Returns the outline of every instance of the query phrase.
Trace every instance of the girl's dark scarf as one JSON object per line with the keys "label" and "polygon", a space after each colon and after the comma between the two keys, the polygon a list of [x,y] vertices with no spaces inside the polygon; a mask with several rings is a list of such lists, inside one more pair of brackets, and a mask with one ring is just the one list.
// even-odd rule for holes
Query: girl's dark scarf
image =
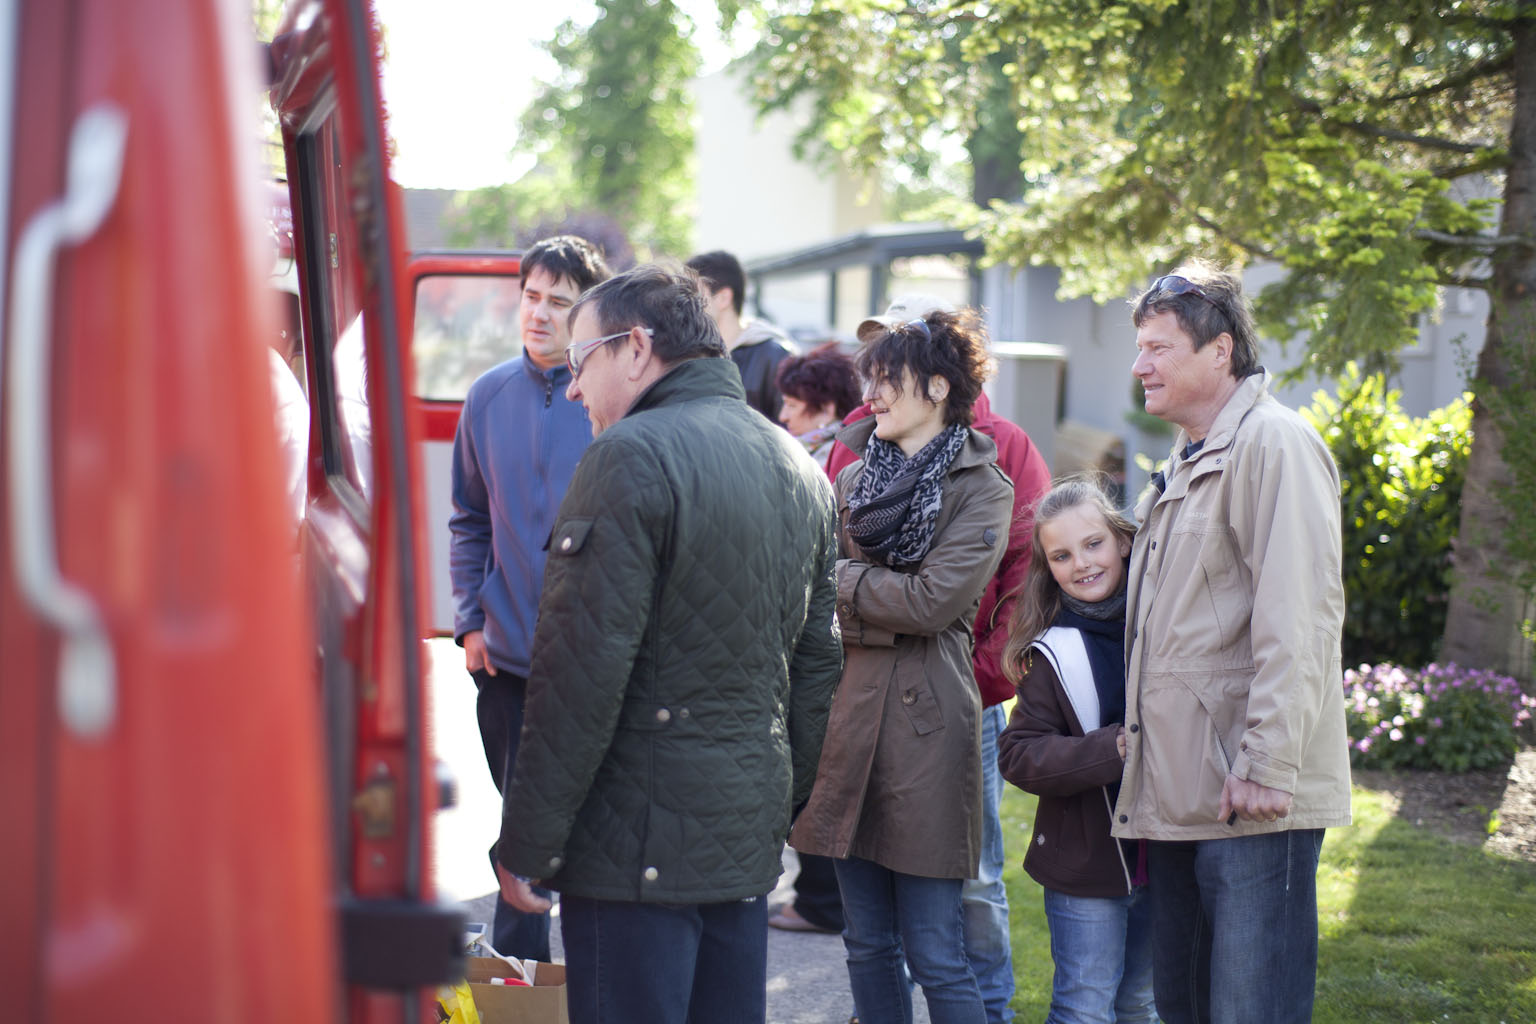
{"label": "girl's dark scarf", "polygon": [[[1117,594],[1101,602],[1089,603],[1076,600],[1064,592],[1060,593],[1061,608],[1052,624],[1079,629],[1084,641],[1101,709],[1102,725],[1123,724],[1125,715],[1124,650],[1127,591],[1124,580]],[[1147,884],[1147,840],[1121,840],[1124,853],[1133,867],[1132,884],[1138,886]],[[1107,787],[1109,801],[1113,806],[1118,800],[1120,784],[1118,780]]]}
{"label": "girl's dark scarf", "polygon": [[1077,600],[1064,593],[1060,594],[1062,605],[1052,625],[1079,629],[1084,641],[1098,697],[1103,725],[1123,724],[1125,712],[1125,670],[1124,651],[1126,591],[1123,587],[1116,595],[1101,602],[1089,604]]}
{"label": "girl's dark scarf", "polygon": [[904,456],[899,446],[871,435],[864,451],[864,468],[849,497],[849,535],[870,558],[892,567],[919,564],[931,548],[941,502],[943,481],[967,437],[967,427],[950,424],[910,459]]}

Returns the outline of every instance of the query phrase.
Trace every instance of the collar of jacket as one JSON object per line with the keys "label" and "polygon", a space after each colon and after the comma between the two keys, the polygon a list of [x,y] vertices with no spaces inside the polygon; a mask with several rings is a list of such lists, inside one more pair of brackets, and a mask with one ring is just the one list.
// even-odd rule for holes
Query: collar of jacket
{"label": "collar of jacket", "polygon": [[[1192,457],[1191,462],[1198,461],[1211,452],[1222,450],[1230,445],[1242,420],[1255,405],[1267,395],[1272,376],[1268,371],[1261,368],[1241,381],[1238,387],[1216,417],[1201,449]],[[1179,428],[1170,452],[1169,465],[1174,466],[1177,455],[1193,440],[1185,429]]]}
{"label": "collar of jacket", "polygon": [[701,357],[684,360],[669,369],[640,394],[627,412],[626,416],[661,406],[681,403],[709,397],[735,398],[745,402],[746,396],[739,372],[730,358]]}
{"label": "collar of jacket", "polygon": [[[972,427],[968,429],[967,442],[957,455],[951,467],[952,471],[997,462],[997,448],[993,440]],[[836,435],[836,440],[844,444],[861,457],[875,429],[876,421],[874,416],[870,415],[846,427]]]}
{"label": "collar of jacket", "polygon": [[547,370],[539,368],[524,349],[522,356],[522,364],[525,371],[529,376],[539,381],[563,388],[570,383],[571,375],[569,368],[563,360]]}

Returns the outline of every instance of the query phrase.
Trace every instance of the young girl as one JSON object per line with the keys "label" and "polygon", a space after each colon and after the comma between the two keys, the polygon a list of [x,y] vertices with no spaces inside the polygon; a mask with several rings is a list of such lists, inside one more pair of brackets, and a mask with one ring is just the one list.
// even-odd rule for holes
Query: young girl
{"label": "young girl", "polygon": [[1150,909],[1141,842],[1115,840],[1109,832],[1125,754],[1124,650],[1126,567],[1135,528],[1094,483],[1074,478],[1057,484],[1036,506],[1029,578],[1015,608],[1003,657],[1004,671],[1018,689],[1009,724],[999,739],[999,768],[1004,779],[1040,797],[1024,869],[1043,886],[1054,966],[1052,1003],[1046,1022],[1154,1022]]}

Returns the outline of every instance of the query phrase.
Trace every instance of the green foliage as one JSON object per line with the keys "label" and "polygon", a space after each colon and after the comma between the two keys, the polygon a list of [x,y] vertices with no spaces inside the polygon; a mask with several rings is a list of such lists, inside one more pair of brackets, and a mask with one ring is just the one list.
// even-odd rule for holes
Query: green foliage
{"label": "green foliage", "polygon": [[[998,124],[1023,135],[1021,168],[1029,186],[1020,202],[999,201],[973,222],[996,260],[1059,266],[1064,294],[1114,299],[1154,271],[1193,253],[1239,261],[1274,259],[1289,272],[1258,306],[1264,328],[1276,337],[1308,331],[1315,368],[1334,373],[1352,358],[1372,370],[1393,368],[1396,352],[1416,334],[1416,316],[1435,307],[1438,286],[1480,251],[1465,244],[1491,226],[1492,205],[1454,184],[1501,167],[1513,88],[1507,74],[1513,44],[1506,9],[1484,3],[1455,5],[1469,17],[1451,17],[1445,4],[1310,0],[1288,5],[1058,0],[855,0],[837,5],[762,0],[767,29],[756,55],[762,103],[774,108],[808,96],[814,113],[806,134],[863,166],[899,164],[921,170],[944,137],[969,141],[979,127]],[[1000,97],[994,68],[1010,87]]]}
{"label": "green foliage", "polygon": [[1523,695],[1514,679],[1489,672],[1432,664],[1413,672],[1387,663],[1347,670],[1344,682],[1351,762],[1361,767],[1426,769],[1461,772],[1505,767],[1519,748],[1519,730],[1530,718],[1536,699]]}
{"label": "green foliage", "polygon": [[664,254],[679,256],[689,252],[693,207],[693,102],[691,84],[699,66],[693,23],[673,0],[598,0],[596,19],[587,28],[567,20],[546,47],[560,70],[556,80],[544,85],[523,117],[521,142],[536,159],[535,167],[516,183],[472,194],[459,214],[459,236],[510,245],[532,240],[526,236],[596,212],[619,224],[643,257]]}
{"label": "green foliage", "polygon": [[1388,390],[1380,376],[1362,375],[1352,363],[1338,380],[1338,399],[1319,391],[1312,406],[1301,411],[1324,438],[1340,471],[1344,580],[1347,610],[1342,641],[1345,664],[1390,660],[1414,665],[1432,661],[1445,621],[1452,571],[1452,544],[1459,525],[1461,497],[1470,448],[1470,407],[1461,399],[1421,420],[1405,414],[1399,405],[1400,392]]}

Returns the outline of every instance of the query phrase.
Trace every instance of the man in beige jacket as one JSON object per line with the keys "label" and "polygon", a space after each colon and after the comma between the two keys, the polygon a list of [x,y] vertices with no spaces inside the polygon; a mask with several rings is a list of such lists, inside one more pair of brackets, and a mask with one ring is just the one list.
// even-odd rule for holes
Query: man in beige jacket
{"label": "man in beige jacket", "polygon": [[1144,385],[1146,410],[1180,427],[1164,473],[1157,474],[1136,510],[1140,527],[1132,553],[1127,610],[1127,758],[1113,834],[1148,839],[1148,864],[1156,925],[1155,992],[1159,1015],[1166,1022],[1303,1022],[1311,1020],[1317,957],[1316,868],[1325,828],[1350,822],[1349,773],[1339,640],[1343,616],[1339,477],[1331,456],[1314,430],[1269,394],[1269,375],[1259,366],[1252,314],[1236,276],[1196,264],[1156,280],[1134,305],[1137,356],[1131,372]]}

